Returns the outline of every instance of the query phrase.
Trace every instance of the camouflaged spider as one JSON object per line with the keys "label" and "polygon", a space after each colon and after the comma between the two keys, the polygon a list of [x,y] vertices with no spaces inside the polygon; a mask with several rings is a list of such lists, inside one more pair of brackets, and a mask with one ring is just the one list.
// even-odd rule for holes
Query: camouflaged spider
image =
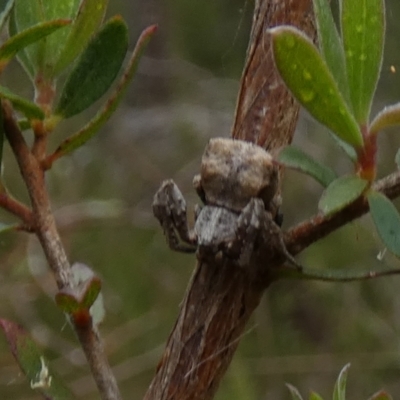
{"label": "camouflaged spider", "polygon": [[200,174],[194,178],[194,186],[205,206],[195,210],[195,224],[192,230],[188,228],[185,199],[177,186],[172,180],[165,180],[154,197],[153,212],[163,228],[169,245],[174,250],[185,252],[197,252],[198,259],[227,256],[236,260],[241,267],[249,263],[253,253],[256,239],[261,229],[266,229],[278,238],[279,250],[292,265],[301,268],[285,248],[280,228],[273,219],[279,207],[276,193],[278,189],[278,170],[270,154],[257,145],[238,140],[217,138],[210,140],[203,155]]}

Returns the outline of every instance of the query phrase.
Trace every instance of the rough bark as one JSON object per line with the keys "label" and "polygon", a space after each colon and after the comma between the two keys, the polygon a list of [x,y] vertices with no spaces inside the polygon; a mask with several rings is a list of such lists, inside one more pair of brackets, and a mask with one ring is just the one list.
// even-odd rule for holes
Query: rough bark
{"label": "rough bark", "polygon": [[[212,399],[238,345],[248,320],[257,306],[264,291],[272,281],[268,271],[278,267],[283,260],[280,254],[274,254],[274,246],[265,249],[253,259],[248,268],[239,268],[230,261],[225,259],[211,262],[198,262],[182,303],[178,318],[167,342],[166,348],[157,368],[156,373],[145,396],[145,400],[188,399]],[[255,3],[253,23],[245,68],[242,77],[232,137],[257,143],[266,149],[272,151],[290,142],[293,136],[299,108],[279,78],[273,62],[268,28],[283,24],[294,25],[313,36],[312,0],[260,0]]]}

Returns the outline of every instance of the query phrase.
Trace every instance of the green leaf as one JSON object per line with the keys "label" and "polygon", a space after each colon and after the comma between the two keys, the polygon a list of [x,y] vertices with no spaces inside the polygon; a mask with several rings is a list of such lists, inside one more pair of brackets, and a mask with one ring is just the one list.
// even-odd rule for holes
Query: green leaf
{"label": "green leaf", "polygon": [[27,100],[26,99],[15,94],[6,88],[0,85],[0,97],[8,99],[12,104],[16,110],[20,111],[28,119],[38,119],[43,120],[45,116],[43,110],[35,104]]}
{"label": "green leaf", "polygon": [[86,282],[83,293],[82,300],[82,305],[87,308],[93,307],[92,306],[98,297],[101,291],[101,288],[102,284],[100,278],[93,276],[91,279]]}
{"label": "green leaf", "polygon": [[116,89],[105,105],[102,110],[100,110],[94,118],[79,131],[65,140],[58,148],[52,156],[50,156],[53,160],[70,153],[84,144],[97,133],[102,126],[106,123],[116,109],[124,94],[137,69],[141,57],[149,41],[158,28],[154,25],[144,30],[139,38],[134,51],[125,70],[121,79],[118,84]]}
{"label": "green leaf", "polygon": [[3,0],[1,1],[0,12],[0,30],[2,30],[7,19],[11,11],[14,4],[14,0]]}
{"label": "green leaf", "polygon": [[288,267],[284,267],[274,272],[274,279],[311,280],[315,281],[336,282],[350,282],[374,279],[394,275],[400,275],[400,268],[388,268],[371,270],[345,269],[327,269],[303,267],[302,270]]}
{"label": "green leaf", "polygon": [[358,126],[345,101],[330,71],[318,51],[309,38],[295,28],[288,26],[280,26],[270,30],[272,36],[273,50],[276,65],[284,81],[293,94],[311,115],[334,132],[339,137],[354,147],[362,147],[363,139]]}
{"label": "green leaf", "polygon": [[19,325],[4,319],[0,319],[0,326],[5,334],[8,343],[12,353],[18,364],[30,383],[31,388],[36,390],[47,399],[65,400],[74,398],[71,392],[61,383],[59,379],[49,367],[48,363],[44,357],[36,344],[31,338],[29,334]]}
{"label": "green leaf", "polygon": [[386,392],[387,391],[381,390],[380,391],[371,396],[368,400],[393,400],[391,395]]}
{"label": "green leaf", "polygon": [[[47,1],[37,0],[16,0],[12,17],[10,32],[18,33],[35,25],[59,19],[71,19],[76,15],[80,0]],[[40,71],[43,77],[51,76],[56,61],[60,56],[61,52],[64,48],[69,31],[69,29],[63,29],[32,45],[19,54],[19,59],[32,78]]]}
{"label": "green leaf", "polygon": [[314,392],[311,392],[310,395],[309,400],[323,400],[323,398],[318,394]]}
{"label": "green leaf", "polygon": [[278,162],[290,168],[296,169],[312,177],[318,181],[322,186],[326,187],[336,178],[336,174],[328,167],[319,163],[310,156],[295,146],[289,145],[280,151],[277,158]]}
{"label": "green leaf", "polygon": [[64,27],[70,24],[71,20],[62,20],[57,20],[46,22],[36,25],[21,32],[13,36],[4,43],[0,48],[0,69],[2,70],[7,63],[20,51],[31,44],[36,42],[51,34],[59,29]]}
{"label": "green leaf", "polygon": [[330,135],[335,142],[344,153],[355,163],[357,160],[357,154],[354,148],[334,134],[330,131],[329,130]]}
{"label": "green leaf", "polygon": [[289,390],[292,397],[292,400],[303,400],[303,399],[300,394],[298,390],[293,385],[289,384],[286,383],[286,385]]}
{"label": "green leaf", "polygon": [[374,119],[370,125],[369,129],[371,134],[375,134],[384,129],[398,125],[400,125],[400,103],[385,107]]}
{"label": "green leaf", "polygon": [[[18,61],[24,69],[31,80],[31,81],[35,81],[34,80],[35,69],[28,56],[26,52],[27,51],[22,51],[17,54],[17,59]],[[10,37],[14,36],[18,34],[18,28],[16,24],[15,15],[15,7],[13,7],[10,16],[10,18],[8,26],[8,32]]]}
{"label": "green leaf", "polygon": [[335,385],[334,390],[333,396],[333,400],[346,400],[345,396],[346,386],[347,377],[349,368],[350,368],[350,363],[348,363],[348,364],[344,366],[340,373]]}
{"label": "green leaf", "polygon": [[81,299],[79,297],[79,292],[70,288],[64,288],[57,293],[55,297],[56,303],[61,310],[65,313],[71,315],[78,312],[82,309],[81,303]]}
{"label": "green leaf", "polygon": [[55,113],[65,118],[75,115],[86,109],[102,96],[107,91],[119,72],[125,57],[127,51],[128,41],[128,31],[126,25],[120,17],[114,17],[106,23],[98,33],[93,38],[78,61],[77,64],[68,77],[64,87],[57,107]]}
{"label": "green leaf", "polygon": [[83,50],[92,36],[97,30],[103,20],[107,6],[108,0],[82,0],[77,14],[74,20],[63,50],[59,58],[56,62],[53,73],[56,75],[70,64]]}
{"label": "green leaf", "polygon": [[335,24],[329,3],[327,0],[313,0],[318,36],[318,42],[321,53],[325,61],[337,84],[340,91],[345,99],[349,100],[348,86],[346,72],[345,56],[341,39]]}
{"label": "green leaf", "polygon": [[322,212],[323,214],[328,215],[338,211],[351,203],[361,196],[368,186],[368,181],[362,179],[355,175],[347,175],[338,178],[331,183],[323,193],[319,202],[318,207]]}
{"label": "green leaf", "polygon": [[381,68],[384,44],[385,24],[385,11],[384,0],[341,0],[340,4],[341,12],[341,20],[342,34],[345,52],[350,97],[355,117],[360,125],[365,125],[368,121],[372,100],[374,95]]}
{"label": "green leaf", "polygon": [[100,292],[101,286],[101,282],[90,267],[82,263],[74,263],[71,267],[75,283],[77,286],[82,288],[80,298],[81,304],[86,308],[90,307],[90,315],[92,316],[93,322],[96,325],[102,322],[104,318],[105,312],[102,293]]}
{"label": "green leaf", "polygon": [[397,256],[400,257],[400,216],[397,210],[391,201],[387,197],[380,193],[372,191],[367,196],[371,214],[380,238],[388,249],[390,251]]}

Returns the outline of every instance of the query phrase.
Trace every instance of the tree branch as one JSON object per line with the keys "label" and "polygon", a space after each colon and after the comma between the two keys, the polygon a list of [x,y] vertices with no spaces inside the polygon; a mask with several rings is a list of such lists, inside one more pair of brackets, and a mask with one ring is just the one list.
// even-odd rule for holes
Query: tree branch
{"label": "tree branch", "polygon": [[[365,214],[370,210],[366,198],[362,197],[357,200],[340,211],[330,216],[317,215],[308,220],[303,222],[292,228],[285,234],[285,241],[286,245],[291,254],[297,254],[316,241],[326,236],[330,233],[353,220],[358,218]],[[391,199],[400,196],[400,171],[396,171],[388,176],[376,182],[373,186],[374,190],[381,192]]]}
{"label": "tree branch", "polygon": [[[264,250],[262,256],[254,258],[248,268],[238,268],[236,264],[226,258],[209,262],[198,262],[184,298],[178,318],[168,340],[167,345],[152,382],[145,396],[145,400],[203,400],[212,399],[240,341],[247,322],[257,306],[264,291],[273,280],[267,269],[280,266],[284,259],[271,248]],[[257,143],[267,149],[272,150],[290,142],[293,135],[299,108],[278,76],[273,63],[270,39],[267,29],[275,25],[288,24],[295,25],[313,37],[312,0],[295,0],[277,1],[257,0],[255,7],[253,23],[245,70],[242,77],[232,137]]]}
{"label": "tree branch", "polygon": [[[2,100],[5,133],[17,161],[23,178],[26,183],[32,206],[32,221],[33,228],[41,244],[49,265],[54,274],[57,285],[59,289],[74,287],[74,280],[72,270],[56,227],[55,221],[51,209],[50,200],[46,189],[44,172],[39,161],[30,150],[26,143],[14,117],[12,108],[9,102]],[[83,327],[75,324],[74,327],[91,369],[102,399],[107,400],[120,400],[121,397],[117,383],[107,359],[97,328],[92,322]]]}

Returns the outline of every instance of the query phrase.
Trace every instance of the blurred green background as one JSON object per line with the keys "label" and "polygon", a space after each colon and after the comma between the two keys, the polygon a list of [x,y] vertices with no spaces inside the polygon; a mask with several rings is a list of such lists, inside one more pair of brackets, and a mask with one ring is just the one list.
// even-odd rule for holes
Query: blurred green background
{"label": "blurred green background", "polygon": [[[173,324],[195,262],[193,256],[171,253],[151,212],[152,197],[163,179],[173,178],[185,194],[191,207],[198,201],[191,185],[192,177],[198,170],[202,151],[209,137],[229,136],[252,17],[253,1],[114,0],[109,7],[109,15],[121,13],[130,26],[131,50],[142,28],[157,22],[160,28],[141,62],[138,73],[123,104],[99,135],[80,150],[56,163],[48,176],[48,184],[62,237],[72,262],[81,261],[95,269],[103,279],[107,316],[101,328],[107,351],[126,399],[140,399],[146,390]],[[329,399],[337,375],[346,362],[352,364],[348,381],[348,399],[365,399],[380,388],[386,388],[397,399],[400,388],[400,276],[362,283],[336,284],[301,282],[279,282],[268,290],[248,327],[238,351],[217,395],[218,400],[290,399],[285,381],[298,386],[305,397],[311,388]],[[56,369],[79,399],[98,399],[97,393],[83,355],[68,324],[54,303],[55,284],[34,238],[14,233],[0,236],[0,316],[17,321],[30,331]],[[367,216],[314,245],[299,257],[304,265],[323,268],[378,268],[383,265],[399,265],[399,261],[386,254],[381,262],[376,258],[384,249]],[[400,100],[400,3],[396,0],[387,1],[387,39],[383,67],[373,111]],[[284,176],[284,226],[289,227],[315,213],[321,188],[309,178],[290,171]],[[350,170],[350,165],[323,129],[303,112],[294,141],[317,158],[329,164],[340,174]],[[0,399],[40,399],[28,387],[0,334]],[[400,142],[396,128],[380,137],[379,175],[383,176],[395,168],[394,157]],[[21,199],[27,199],[15,163],[6,147],[4,174],[9,189]],[[3,82],[29,97],[33,89],[16,62],[8,69]],[[62,124],[52,139],[52,147],[79,127],[97,110],[93,109]],[[1,221],[13,221],[8,214],[0,212]]]}

